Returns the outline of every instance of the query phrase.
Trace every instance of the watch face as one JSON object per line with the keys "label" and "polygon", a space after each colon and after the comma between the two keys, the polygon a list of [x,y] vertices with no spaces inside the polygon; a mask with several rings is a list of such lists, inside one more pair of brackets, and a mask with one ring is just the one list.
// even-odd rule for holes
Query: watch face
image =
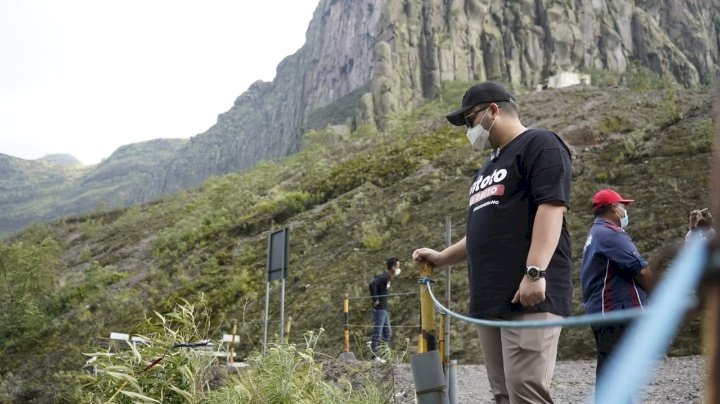
{"label": "watch face", "polygon": [[534,279],[538,277],[539,276],[539,272],[537,268],[531,267],[527,269],[527,275],[532,279]]}

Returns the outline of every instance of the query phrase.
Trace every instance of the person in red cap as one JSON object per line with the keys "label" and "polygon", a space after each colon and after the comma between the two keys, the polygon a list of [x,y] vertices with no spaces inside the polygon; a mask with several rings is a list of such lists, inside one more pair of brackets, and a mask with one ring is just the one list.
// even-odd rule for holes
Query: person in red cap
{"label": "person in red cap", "polygon": [[[564,215],[570,205],[572,166],[570,151],[560,137],[548,130],[525,127],[520,120],[515,98],[498,83],[486,82],[469,87],[462,100],[460,108],[447,114],[446,118],[453,125],[467,127],[466,136],[472,147],[481,152],[488,145],[493,151],[476,173],[468,193],[466,236],[443,251],[420,247],[411,254],[414,260],[424,259],[440,267],[468,261],[469,315],[480,319],[531,320],[555,320],[570,315],[572,298],[572,275],[571,242]],[[560,327],[536,328],[501,328],[476,325],[485,365],[494,398],[497,403],[553,403],[550,388],[556,361]]]}
{"label": "person in red cap", "polygon": [[[648,263],[639,253],[631,238],[624,229],[629,223],[628,206],[634,200],[624,198],[612,189],[603,189],[595,194],[592,201],[592,208],[595,218],[584,245],[580,276],[584,305],[587,313],[605,313],[610,311],[644,307],[647,293],[654,284],[654,276],[648,267]],[[626,323],[592,326],[597,352],[596,379],[627,328]]]}

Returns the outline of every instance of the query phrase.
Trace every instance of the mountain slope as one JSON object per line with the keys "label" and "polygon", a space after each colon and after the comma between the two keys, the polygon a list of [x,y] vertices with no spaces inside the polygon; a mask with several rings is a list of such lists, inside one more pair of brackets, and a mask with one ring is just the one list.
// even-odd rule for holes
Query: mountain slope
{"label": "mountain slope", "polygon": [[[408,262],[411,251],[418,246],[443,247],[445,216],[452,220],[453,240],[463,235],[468,184],[482,160],[468,145],[462,130],[448,126],[442,115],[455,107],[468,83],[447,83],[442,99],[421,105],[412,113],[394,115],[386,132],[356,131],[350,134],[323,131],[306,134],[301,153],[274,163],[263,163],[246,172],[211,179],[196,190],[168,197],[149,205],[67,219],[48,227],[36,226],[0,246],[0,268],[10,281],[0,288],[0,354],[5,359],[0,367],[1,383],[41,402],[50,400],[46,390],[65,391],[77,383],[72,373],[52,373],[78,370],[85,360],[81,353],[96,350],[100,340],[111,332],[142,332],[138,325],[143,316],[168,310],[178,298],[193,299],[204,292],[214,311],[212,338],[229,329],[232,319],[240,320],[241,353],[247,353],[260,342],[268,231],[286,226],[290,228],[290,269],[286,287],[286,315],[293,318],[291,341],[301,340],[303,331],[324,328],[326,335],[317,348],[334,357],[342,348],[342,294],[358,298],[351,301],[352,349],[361,358],[368,356],[363,342],[369,335],[366,293],[367,281],[382,268],[386,256],[399,256]],[[556,130],[574,149],[573,204],[568,218],[576,267],[591,218],[588,204],[595,190],[609,185],[635,200],[629,231],[644,254],[685,235],[687,209],[707,206],[711,131],[712,93],[707,90],[683,90],[658,84],[654,86],[627,88],[577,87],[518,95],[523,123]],[[397,347],[414,346],[419,306],[416,296],[406,295],[390,299]],[[473,329],[465,324],[453,322],[452,353],[461,362],[477,363],[481,357]],[[560,358],[587,358],[593,354],[592,336],[587,329],[564,329],[559,350]],[[692,318],[680,333],[672,354],[699,353],[699,318]],[[452,276],[453,310],[466,312],[467,282],[464,266],[456,266]],[[402,276],[392,283],[396,293],[417,291],[417,278],[411,264],[406,266]],[[277,321],[279,313],[278,285],[271,286],[270,320]],[[438,291],[444,287],[444,274],[436,275]],[[575,292],[575,313],[581,313],[580,296]],[[22,257],[36,256],[31,267]],[[45,380],[42,387],[32,380]],[[38,277],[45,282],[27,282]]]}
{"label": "mountain slope", "polygon": [[[82,175],[84,169],[68,166],[59,165],[40,160],[26,160],[13,157],[8,155],[0,154],[0,206],[2,213],[0,217],[0,237],[11,233],[20,229],[31,221],[40,220],[48,215],[52,208],[47,202],[65,189],[66,184],[70,183]],[[29,212],[27,207],[32,204],[36,206]]]}
{"label": "mountain slope", "polygon": [[122,207],[142,202],[142,191],[152,169],[174,154],[187,140],[181,139],[158,139],[124,146],[115,151],[111,156],[96,166],[80,166],[73,164],[57,164],[53,157],[49,163],[46,158],[38,160],[31,161],[0,154],[0,229],[0,237],[8,236],[36,221],[48,222],[64,216],[78,214],[95,210]]}

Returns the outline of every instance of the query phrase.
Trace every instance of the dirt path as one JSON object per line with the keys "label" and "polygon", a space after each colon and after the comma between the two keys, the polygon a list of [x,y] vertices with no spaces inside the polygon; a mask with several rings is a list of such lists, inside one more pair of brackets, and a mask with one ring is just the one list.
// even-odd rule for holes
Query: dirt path
{"label": "dirt path", "polygon": [[[638,398],[637,403],[701,403],[704,378],[704,361],[702,356],[664,358],[657,366],[649,383]],[[556,403],[587,403],[594,392],[595,361],[565,361],[557,364],[551,392]],[[490,390],[484,365],[458,365],[458,404],[494,403]],[[395,367],[396,393],[396,402],[403,404],[414,403],[415,393],[412,374],[409,363]]]}

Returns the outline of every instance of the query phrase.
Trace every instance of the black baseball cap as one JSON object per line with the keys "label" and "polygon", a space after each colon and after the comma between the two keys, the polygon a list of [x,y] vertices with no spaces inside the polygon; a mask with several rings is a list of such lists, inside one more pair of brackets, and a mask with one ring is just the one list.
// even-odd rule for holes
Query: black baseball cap
{"label": "black baseball cap", "polygon": [[464,119],[468,110],[477,105],[487,103],[507,101],[515,103],[515,98],[503,87],[499,84],[494,82],[486,82],[476,85],[468,89],[464,95],[461,104],[461,108],[446,114],[447,121],[456,126],[461,126],[465,125]]}

